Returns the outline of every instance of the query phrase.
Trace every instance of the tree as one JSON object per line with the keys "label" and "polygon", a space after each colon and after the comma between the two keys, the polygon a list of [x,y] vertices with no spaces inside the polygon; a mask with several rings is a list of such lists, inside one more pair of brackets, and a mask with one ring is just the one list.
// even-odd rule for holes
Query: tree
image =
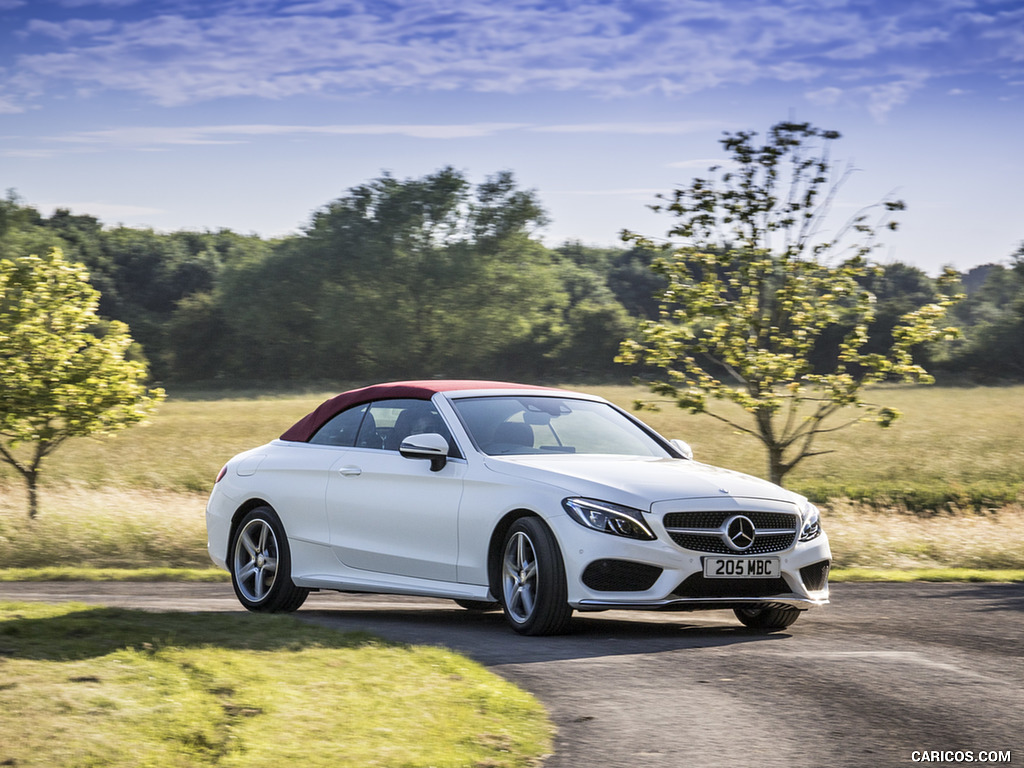
{"label": "tree", "polygon": [[161,389],[147,389],[145,364],[125,358],[132,341],[126,325],[116,321],[102,324],[97,314],[98,292],[90,286],[84,266],[66,261],[58,248],[43,257],[37,255],[0,259],[0,459],[14,467],[27,484],[29,517],[35,517],[38,511],[38,480],[43,461],[70,437],[110,433],[141,421],[165,395]]}
{"label": "tree", "polygon": [[559,259],[530,235],[545,219],[534,192],[518,190],[513,175],[501,171],[473,188],[458,170],[443,168],[422,178],[398,179],[388,174],[354,188],[314,213],[302,235],[279,242],[267,257],[226,268],[215,294],[232,341],[228,359],[234,359],[235,375],[267,376],[348,380],[447,375],[480,375],[481,370],[503,375],[525,367],[549,369],[568,332],[563,317],[568,298],[558,271]]}
{"label": "tree", "polygon": [[[852,169],[835,176],[828,147],[840,134],[804,123],[784,122],[771,127],[765,145],[757,146],[755,132],[726,133],[722,143],[731,160],[726,168],[712,167],[710,178],[698,178],[653,207],[676,217],[653,268],[667,279],[658,320],[643,322],[639,339],[628,339],[620,348],[619,362],[651,366],[663,376],[650,383],[651,389],[693,413],[705,413],[762,442],[768,455],[768,477],[777,484],[805,458],[827,452],[814,449],[817,438],[868,418],[887,428],[899,415],[894,409],[864,401],[864,387],[885,380],[931,382],[931,376],[911,357],[914,346],[955,335],[955,329],[938,326],[955,298],[949,290],[957,275],[948,269],[939,283],[940,299],[904,313],[893,326],[891,344],[882,352],[868,352],[869,329],[875,317],[875,297],[868,287],[870,278],[880,278],[883,270],[869,261],[880,229],[896,229],[893,213],[904,209],[904,202],[887,198],[857,214],[829,238],[823,237],[833,201]],[[824,370],[814,368],[810,356],[825,331],[843,329],[835,356]],[[711,400],[737,403],[752,419],[750,423],[712,406]],[[624,233],[624,239],[649,248],[655,244],[639,235]],[[837,424],[832,417],[850,407],[861,413]]]}
{"label": "tree", "polygon": [[615,372],[614,357],[621,342],[635,330],[636,322],[618,300],[608,284],[606,266],[598,259],[589,259],[591,255],[604,255],[594,249],[566,245],[557,250],[562,260],[554,268],[567,298],[558,318],[564,330],[563,338],[548,359],[541,360],[535,375],[546,373],[569,377],[591,378],[605,376]]}
{"label": "tree", "polygon": [[1011,258],[1009,266],[991,264],[971,270],[964,280],[967,298],[954,309],[963,329],[963,340],[952,358],[956,370],[970,372],[972,377],[985,381],[1024,378],[1024,242]]}
{"label": "tree", "polygon": [[47,252],[54,247],[62,247],[64,243],[59,234],[45,226],[45,220],[37,210],[24,204],[19,195],[13,190],[8,190],[6,197],[0,200],[0,259],[13,258],[21,254]]}

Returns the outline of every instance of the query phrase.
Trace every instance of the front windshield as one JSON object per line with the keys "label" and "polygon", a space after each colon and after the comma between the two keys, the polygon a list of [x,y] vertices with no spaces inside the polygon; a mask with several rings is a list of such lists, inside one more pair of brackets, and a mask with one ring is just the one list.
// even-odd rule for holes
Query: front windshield
{"label": "front windshield", "polygon": [[453,404],[474,441],[483,452],[492,455],[543,454],[557,453],[629,455],[651,457],[666,457],[671,455],[663,446],[623,413],[605,403],[557,397],[535,396],[486,396],[471,398],[454,399]]}

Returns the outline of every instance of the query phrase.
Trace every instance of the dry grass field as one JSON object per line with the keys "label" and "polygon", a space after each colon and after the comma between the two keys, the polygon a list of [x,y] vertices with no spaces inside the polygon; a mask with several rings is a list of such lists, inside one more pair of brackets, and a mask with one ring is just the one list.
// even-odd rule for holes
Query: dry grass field
{"label": "dry grass field", "polygon": [[[861,423],[822,438],[815,448],[834,452],[805,460],[786,480],[786,485],[819,500],[843,498],[875,502],[881,507],[905,505],[919,511],[948,510],[952,507],[998,508],[1024,499],[1024,386],[998,387],[890,387],[878,387],[870,393],[870,401],[898,409],[903,415],[891,428],[883,429],[872,423]],[[639,415],[666,436],[686,439],[694,448],[696,459],[764,477],[766,458],[758,442],[705,415],[690,415],[667,403],[660,412],[644,412]],[[634,399],[648,396],[641,388],[611,387],[591,390],[628,408]],[[748,417],[735,407],[728,415],[743,424]]]}
{"label": "dry grass field", "polygon": [[[875,399],[906,414],[888,431],[866,423],[835,434],[823,447],[836,452],[809,460],[792,474],[790,486],[821,500],[838,566],[865,568],[959,567],[964,568],[1024,568],[1024,386],[997,388],[879,388]],[[45,466],[39,519],[27,521],[22,484],[8,467],[0,468],[0,557],[8,569],[65,566],[148,568],[206,568],[204,499],[220,466],[234,453],[272,439],[325,398],[325,394],[261,398],[171,398],[148,424],[110,438],[81,440],[65,445]],[[690,441],[699,460],[761,475],[764,460],[756,442],[707,417],[689,415],[669,405],[661,411],[640,414],[664,435]],[[586,387],[626,407],[647,393],[639,387]]]}

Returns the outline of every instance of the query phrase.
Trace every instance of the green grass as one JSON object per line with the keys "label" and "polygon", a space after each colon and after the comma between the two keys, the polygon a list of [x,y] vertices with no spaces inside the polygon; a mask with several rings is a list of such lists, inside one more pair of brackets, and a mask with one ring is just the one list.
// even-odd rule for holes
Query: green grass
{"label": "green grass", "polygon": [[960,582],[993,583],[1024,582],[1024,569],[985,570],[956,568],[918,568],[902,570],[865,568],[852,568],[850,569],[833,569],[829,575],[830,582],[837,583],[872,582],[892,582],[905,583],[922,581],[927,582]]}
{"label": "green grass", "polygon": [[8,568],[0,569],[0,582],[86,581],[106,582],[117,581],[150,582],[182,582],[207,583],[230,582],[231,578],[228,572],[212,567],[204,569],[138,568],[117,568],[61,566],[30,568]]}
{"label": "green grass", "polygon": [[367,768],[372,766],[507,767],[538,765],[551,746],[552,725],[535,699],[465,658],[440,649],[387,643],[362,634],[338,633],[281,616],[160,614],[86,606],[0,603],[0,733],[19,737],[0,739],[0,765],[61,767],[72,766],[139,767],[289,765]]}

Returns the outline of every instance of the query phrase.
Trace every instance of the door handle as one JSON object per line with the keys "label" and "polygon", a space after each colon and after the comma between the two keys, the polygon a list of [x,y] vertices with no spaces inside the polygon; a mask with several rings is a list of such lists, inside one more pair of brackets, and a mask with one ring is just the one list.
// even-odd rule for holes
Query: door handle
{"label": "door handle", "polygon": [[361,475],[362,469],[356,466],[344,466],[339,469],[340,475],[348,477],[352,477]]}

